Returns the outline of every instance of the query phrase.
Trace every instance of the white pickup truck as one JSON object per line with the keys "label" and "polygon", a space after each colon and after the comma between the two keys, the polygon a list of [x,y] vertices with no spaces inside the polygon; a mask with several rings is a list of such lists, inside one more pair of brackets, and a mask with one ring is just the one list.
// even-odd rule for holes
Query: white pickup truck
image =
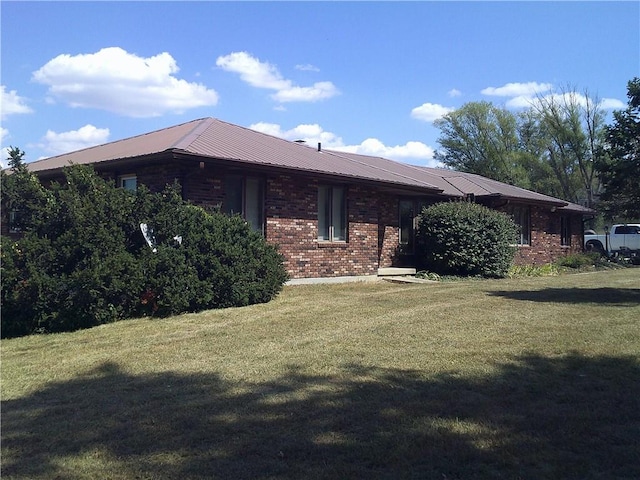
{"label": "white pickup truck", "polygon": [[584,237],[584,246],[587,251],[594,251],[612,255],[622,255],[627,256],[640,255],[640,224],[621,224],[613,225],[608,233],[605,226],[605,234],[599,235],[592,230],[586,230]]}

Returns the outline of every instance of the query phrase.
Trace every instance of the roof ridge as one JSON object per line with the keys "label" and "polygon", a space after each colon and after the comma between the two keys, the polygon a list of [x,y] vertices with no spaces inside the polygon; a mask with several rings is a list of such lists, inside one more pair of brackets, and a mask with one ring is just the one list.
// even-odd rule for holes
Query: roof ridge
{"label": "roof ridge", "polygon": [[[211,117],[206,117],[199,119],[191,121],[193,122],[197,122],[193,129],[173,144],[170,148],[174,149],[187,150],[189,146],[201,136],[216,120],[215,118]],[[184,125],[192,122],[187,122],[180,125]]]}

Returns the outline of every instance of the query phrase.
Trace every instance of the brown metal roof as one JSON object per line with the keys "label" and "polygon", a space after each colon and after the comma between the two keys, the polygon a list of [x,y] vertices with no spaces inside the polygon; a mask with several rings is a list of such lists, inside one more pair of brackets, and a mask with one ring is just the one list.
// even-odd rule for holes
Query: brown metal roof
{"label": "brown metal roof", "polygon": [[169,150],[181,144],[201,124],[203,120],[196,120],[187,123],[144,134],[56,156],[32,162],[28,164],[29,169],[34,172],[60,169],[71,164],[93,164],[118,159],[130,158],[157,153]]}
{"label": "brown metal roof", "polygon": [[586,213],[593,213],[589,209],[558,199],[476,175],[450,170],[415,166],[379,157],[327,150],[323,151],[212,118],[204,118],[141,135],[29,163],[28,168],[34,172],[54,171],[70,164],[91,164],[153,156],[162,152],[183,153],[205,158],[220,159],[236,162],[351,178],[411,188],[452,197],[461,197],[472,194],[478,197],[494,196],[512,200],[561,207],[565,210]]}
{"label": "brown metal roof", "polygon": [[259,165],[275,166],[281,168],[324,174],[328,174],[427,190],[433,193],[440,193],[441,189],[420,179],[405,175],[392,169],[383,169],[329,152],[322,151],[215,119],[206,118],[145,134],[38,161],[28,164],[31,171],[40,172],[59,169],[71,163],[80,164],[92,164],[150,155],[168,151],[191,154],[196,156],[227,160]]}

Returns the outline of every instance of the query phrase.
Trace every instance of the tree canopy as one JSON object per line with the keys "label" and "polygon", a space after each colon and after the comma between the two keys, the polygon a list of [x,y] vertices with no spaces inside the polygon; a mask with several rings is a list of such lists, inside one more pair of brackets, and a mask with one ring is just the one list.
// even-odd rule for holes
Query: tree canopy
{"label": "tree canopy", "polygon": [[530,107],[517,114],[487,102],[471,102],[446,115],[434,124],[442,131],[438,141],[441,147],[435,158],[453,169],[485,176],[489,178],[592,207],[600,187],[594,166],[602,152],[604,138],[604,117],[597,98],[592,98],[588,92],[580,93],[573,88],[532,99]]}
{"label": "tree canopy", "polygon": [[640,218],[640,78],[636,77],[629,81],[627,87],[628,105],[625,110],[615,111],[613,124],[606,128],[606,153],[596,165],[603,187],[603,191],[600,197],[604,209],[610,216],[622,219],[632,220]]}

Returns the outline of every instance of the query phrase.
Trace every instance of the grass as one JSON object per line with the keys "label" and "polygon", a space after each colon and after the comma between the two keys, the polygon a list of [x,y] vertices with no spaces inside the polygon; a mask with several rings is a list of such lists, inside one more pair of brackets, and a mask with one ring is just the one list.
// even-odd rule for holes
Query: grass
{"label": "grass", "polygon": [[276,300],[268,304],[159,319],[130,320],[73,333],[2,340],[2,479],[250,479],[418,478],[423,479],[587,479],[640,478],[640,269],[624,269],[584,274],[499,280],[402,285],[385,283],[287,287]]}

